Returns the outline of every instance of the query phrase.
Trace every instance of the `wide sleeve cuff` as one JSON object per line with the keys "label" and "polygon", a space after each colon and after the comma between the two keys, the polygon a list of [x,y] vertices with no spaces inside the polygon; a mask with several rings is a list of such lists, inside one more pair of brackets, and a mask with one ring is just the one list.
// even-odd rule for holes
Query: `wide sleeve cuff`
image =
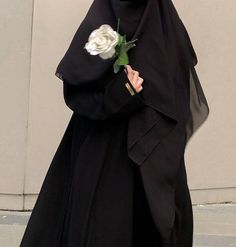
{"label": "wide sleeve cuff", "polygon": [[131,113],[136,111],[145,106],[144,100],[142,96],[142,92],[141,90],[138,94],[129,80],[127,75],[125,71],[121,70],[118,74],[114,76],[113,80],[110,81],[107,85],[105,89],[105,98],[104,102],[106,107],[110,112],[115,113]]}

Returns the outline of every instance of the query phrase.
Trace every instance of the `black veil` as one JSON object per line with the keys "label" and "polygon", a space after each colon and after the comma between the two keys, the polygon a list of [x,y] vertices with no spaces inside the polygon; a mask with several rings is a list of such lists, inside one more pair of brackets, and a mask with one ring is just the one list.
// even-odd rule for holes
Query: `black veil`
{"label": "black veil", "polygon": [[[180,164],[177,159],[165,164],[158,162],[158,145],[162,141],[168,140],[167,135],[177,127],[185,132],[185,146],[194,133],[205,121],[209,114],[208,104],[195,69],[198,60],[187,31],[178,14],[171,0],[127,0],[94,0],[85,17],[76,32],[67,51],[57,67],[55,75],[62,80],[79,88],[91,86],[108,75],[117,76],[113,72],[113,60],[103,60],[96,56],[92,56],[83,48],[93,30],[98,28],[103,24],[108,24],[116,30],[118,17],[120,21],[120,33],[127,35],[128,40],[138,39],[135,48],[129,51],[130,64],[144,79],[142,94],[143,101],[147,107],[130,116],[128,120],[127,149],[129,157],[140,167],[151,210],[156,224],[165,242],[169,243],[175,216],[175,186],[178,176],[177,172]],[[173,152],[179,152],[177,147]],[[176,155],[182,156],[182,147],[181,153]]]}
{"label": "black veil", "polygon": [[[137,149],[135,152],[135,145],[155,124],[161,117],[168,131],[175,127],[178,122],[185,121],[186,125],[186,143],[207,118],[209,114],[209,107],[194,66],[197,64],[197,57],[186,29],[179,16],[171,0],[94,0],[86,15],[75,34],[67,51],[57,67],[55,75],[62,80],[64,80],[73,85],[90,85],[100,78],[105,77],[106,74],[112,71],[113,60],[103,60],[96,56],[92,56],[83,48],[90,34],[93,30],[106,23],[116,29],[118,17],[120,20],[120,32],[127,35],[128,40],[132,40],[138,38],[137,46],[129,52],[130,63],[133,68],[139,71],[145,82],[142,95],[145,103],[149,108],[146,113],[140,113],[131,118],[129,122],[129,130],[127,143],[130,156],[137,164],[141,165],[145,158],[147,158],[159,141],[153,142],[153,147],[146,151],[143,158],[138,158]],[[176,87],[185,87],[186,93],[185,97],[186,99],[185,109],[177,109],[176,104]]]}

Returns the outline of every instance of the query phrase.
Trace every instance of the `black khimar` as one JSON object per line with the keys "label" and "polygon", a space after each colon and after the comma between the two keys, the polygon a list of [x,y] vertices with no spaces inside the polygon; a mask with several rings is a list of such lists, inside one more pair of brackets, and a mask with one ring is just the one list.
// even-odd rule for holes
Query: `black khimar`
{"label": "black khimar", "polygon": [[[133,68],[139,71],[141,76],[145,79],[144,88],[142,94],[145,103],[153,109],[163,114],[168,117],[167,121],[174,125],[179,120],[177,116],[182,115],[175,108],[175,89],[179,74],[185,74],[189,75],[189,80],[184,81],[189,88],[189,118],[186,126],[187,136],[187,141],[196,130],[206,119],[209,113],[209,108],[194,67],[197,63],[197,58],[188,34],[171,0],[149,0],[129,1],[125,0],[121,1],[113,0],[95,0],[92,4],[86,16],[79,27],[66,53],[56,69],[56,76],[74,85],[91,85],[111,71],[114,60],[103,60],[97,56],[92,56],[83,48],[91,32],[103,24],[109,24],[116,30],[118,17],[121,19],[120,28],[120,32],[127,35],[129,41],[138,38],[137,46],[129,52],[130,64]],[[138,137],[129,135],[129,149]],[[137,122],[137,115],[134,122],[130,118],[130,126],[143,122],[142,118]],[[129,128],[136,129],[134,125]]]}

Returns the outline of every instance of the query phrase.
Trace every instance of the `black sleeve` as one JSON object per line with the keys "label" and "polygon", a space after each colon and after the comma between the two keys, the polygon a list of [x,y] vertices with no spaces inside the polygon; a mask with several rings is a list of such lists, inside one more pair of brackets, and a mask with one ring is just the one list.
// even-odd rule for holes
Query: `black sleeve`
{"label": "black sleeve", "polygon": [[73,111],[81,115],[91,119],[98,120],[102,120],[110,118],[120,118],[128,117],[136,111],[140,110],[141,108],[145,106],[142,95],[142,90],[138,94],[129,80],[125,71],[121,70],[122,71],[115,75],[111,81],[110,80],[104,89],[94,91],[96,90],[87,89],[72,85],[63,81],[63,87],[64,99],[67,106]]}

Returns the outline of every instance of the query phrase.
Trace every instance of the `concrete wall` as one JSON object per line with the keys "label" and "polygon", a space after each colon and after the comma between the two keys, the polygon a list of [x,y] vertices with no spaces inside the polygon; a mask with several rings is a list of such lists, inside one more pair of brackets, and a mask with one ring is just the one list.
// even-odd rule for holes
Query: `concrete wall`
{"label": "concrete wall", "polygon": [[235,151],[236,145],[236,113],[235,100],[236,88],[235,84],[236,74],[236,49],[235,45],[236,31],[236,16],[232,13],[236,13],[236,1],[232,0],[225,1],[221,0],[200,0],[196,1],[192,0],[175,0],[176,6],[191,36],[195,48],[198,55],[199,62],[197,66],[197,70],[207,97],[211,110],[209,118],[192,140],[186,151],[186,161],[188,170],[190,187],[194,202],[202,203],[207,202],[236,201],[236,155]]}
{"label": "concrete wall", "polygon": [[23,199],[24,177],[26,160],[27,140],[27,129],[29,98],[30,76],[31,48],[32,8],[33,8],[32,0],[14,0],[10,1],[4,0],[0,0],[0,77],[0,111],[1,115],[0,128],[0,208],[7,208],[22,209],[23,205]]}
{"label": "concrete wall", "polygon": [[[32,208],[48,168],[72,113],[66,106],[63,99],[61,81],[54,76],[55,69],[68,46],[74,33],[79,25],[92,1],[88,0],[73,1],[57,0],[57,2],[50,0],[35,1],[31,0],[22,1],[16,0],[0,0],[0,33],[1,37],[0,56],[0,108],[1,112],[0,135],[0,209],[7,209],[20,210]],[[233,83],[236,77],[236,54],[235,43],[236,33],[235,29],[236,23],[236,2],[232,0],[225,1],[221,0],[174,0],[175,4],[188,30],[199,58],[197,70],[209,103],[211,110],[208,120],[196,134],[187,146],[185,158],[193,204],[200,203],[236,201],[236,170],[235,166],[236,160],[234,149],[236,145],[236,133],[235,129],[236,121],[235,98],[236,88]]]}

